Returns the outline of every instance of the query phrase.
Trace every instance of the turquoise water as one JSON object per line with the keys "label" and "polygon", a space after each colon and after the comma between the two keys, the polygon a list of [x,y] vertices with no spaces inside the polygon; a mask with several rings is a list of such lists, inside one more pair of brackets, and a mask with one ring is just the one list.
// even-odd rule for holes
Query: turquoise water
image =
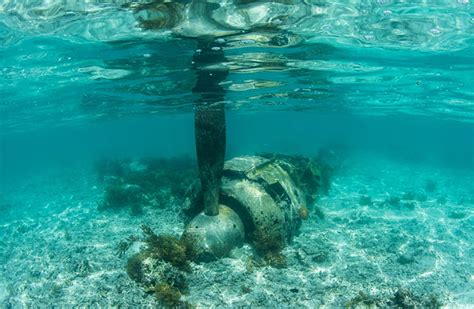
{"label": "turquoise water", "polygon": [[[145,245],[139,240],[118,257],[116,246],[130,235],[141,236],[140,224],[149,225],[155,232],[180,236],[186,225],[181,213],[185,195],[177,195],[164,183],[160,189],[161,206],[143,205],[142,214],[133,216],[127,209],[101,212],[98,208],[109,184],[97,178],[97,161],[143,162],[144,158],[165,158],[171,161],[160,167],[163,179],[182,170],[173,170],[174,159],[183,158],[195,169],[194,110],[203,91],[194,91],[201,71],[228,74],[218,81],[226,111],[227,131],[226,159],[263,153],[288,154],[319,158],[330,152],[334,166],[329,192],[320,194],[314,205],[308,205],[310,215],[283,252],[288,264],[284,269],[260,264],[249,270],[248,261],[254,255],[249,242],[229,256],[211,263],[192,264],[193,271],[186,275],[189,286],[181,299],[201,308],[251,306],[269,307],[416,306],[474,307],[474,210],[474,16],[471,1],[350,1],[176,1],[171,4],[118,1],[90,1],[83,3],[36,1],[0,1],[0,264],[0,307],[53,306],[153,306],[163,304],[127,275],[127,260]],[[196,64],[199,41],[210,36],[224,58]]]}

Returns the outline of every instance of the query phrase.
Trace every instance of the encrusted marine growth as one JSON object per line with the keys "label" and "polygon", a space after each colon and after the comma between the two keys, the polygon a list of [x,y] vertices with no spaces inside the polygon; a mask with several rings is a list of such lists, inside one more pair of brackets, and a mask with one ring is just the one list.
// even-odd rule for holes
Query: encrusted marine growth
{"label": "encrusted marine growth", "polygon": [[144,277],[144,269],[143,262],[150,256],[150,252],[147,250],[138,253],[129,258],[127,262],[127,268],[126,266],[127,273],[132,280],[139,282],[143,281]]}
{"label": "encrusted marine growth", "polygon": [[156,235],[150,227],[143,225],[144,240],[147,244],[146,248],[129,258],[127,265],[127,272],[130,278],[142,285],[147,292],[154,294],[163,306],[172,308],[181,307],[186,308],[190,305],[181,299],[182,295],[186,294],[188,286],[186,279],[186,273],[190,272],[191,268],[189,262],[193,257],[193,252],[189,250],[190,246],[184,241],[170,235]]}
{"label": "encrusted marine growth", "polygon": [[284,248],[284,240],[278,237],[271,235],[260,230],[257,230],[252,236],[254,247],[257,254],[269,265],[276,268],[283,268],[287,266],[286,257],[281,253]]}
{"label": "encrusted marine growth", "polygon": [[[315,160],[297,156],[269,154],[258,156],[247,156],[237,157],[225,162],[221,188],[220,203],[229,207],[240,217],[244,226],[246,239],[252,243],[258,256],[262,257],[268,264],[282,268],[286,263],[281,251],[291,240],[293,236],[297,233],[303,219],[307,219],[311,211],[321,219],[325,218],[323,212],[313,204],[316,200],[325,180],[322,171],[321,164]],[[202,210],[202,198],[199,190],[194,190],[194,203],[189,204],[195,207],[186,212],[194,216]],[[188,224],[187,230],[192,229],[192,225]]]}
{"label": "encrusted marine growth", "polygon": [[302,156],[293,155],[271,154],[267,153],[262,155],[264,157],[273,160],[278,160],[283,168],[289,173],[292,179],[296,184],[304,193],[307,204],[311,206],[317,199],[321,193],[326,193],[329,187],[330,175],[330,167],[326,164],[313,158],[304,157]]}

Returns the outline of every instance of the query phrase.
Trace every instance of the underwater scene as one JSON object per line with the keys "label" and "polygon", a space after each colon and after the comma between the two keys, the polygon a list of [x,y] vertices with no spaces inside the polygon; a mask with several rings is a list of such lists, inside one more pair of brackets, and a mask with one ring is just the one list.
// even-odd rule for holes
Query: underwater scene
{"label": "underwater scene", "polygon": [[90,0],[86,1],[0,0],[0,308],[47,308],[52,307],[119,308],[474,308],[474,8],[471,0],[373,0],[369,1],[285,0],[162,1]]}

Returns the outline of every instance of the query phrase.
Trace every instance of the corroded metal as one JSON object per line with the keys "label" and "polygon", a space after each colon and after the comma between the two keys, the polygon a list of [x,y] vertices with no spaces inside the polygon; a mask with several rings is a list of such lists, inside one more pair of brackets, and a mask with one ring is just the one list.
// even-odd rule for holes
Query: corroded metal
{"label": "corroded metal", "polygon": [[[227,209],[231,209],[241,222],[243,228],[238,228],[249,242],[262,246],[261,241],[270,242],[276,247],[281,248],[288,244],[297,233],[303,219],[308,216],[307,202],[309,194],[316,194],[320,185],[311,185],[312,190],[308,191],[309,179],[318,178],[319,167],[306,158],[277,155],[268,155],[266,156],[243,156],[234,158],[225,162],[220,190],[220,204],[225,205]],[[189,223],[186,228],[185,235],[193,235],[202,241],[194,242],[194,246],[201,252],[200,257],[218,257],[228,253],[232,248],[240,244],[240,241],[231,240],[230,234],[233,230],[225,231],[231,225],[224,222],[231,222],[225,215],[221,225],[217,231],[215,225],[218,220],[201,213]],[[228,244],[221,242],[227,238]],[[224,248],[219,252],[218,246]],[[212,249],[206,249],[212,245]],[[216,234],[220,237],[211,236]]]}
{"label": "corroded metal", "polygon": [[290,163],[275,159],[268,159],[256,156],[244,156],[227,161],[224,166],[224,175],[222,183],[221,201],[236,211],[241,217],[246,228],[246,234],[251,239],[255,234],[264,235],[269,238],[280,240],[285,244],[295,235],[302,221],[298,211],[302,208],[306,208],[306,202],[302,191],[282,166]]}
{"label": "corroded metal", "polygon": [[209,216],[202,212],[197,216],[188,224],[182,238],[187,240],[192,245],[194,253],[198,261],[211,261],[221,257],[225,256],[234,248],[242,245],[245,235],[243,223],[238,215],[230,208],[226,206],[220,205],[218,215],[213,216]]}

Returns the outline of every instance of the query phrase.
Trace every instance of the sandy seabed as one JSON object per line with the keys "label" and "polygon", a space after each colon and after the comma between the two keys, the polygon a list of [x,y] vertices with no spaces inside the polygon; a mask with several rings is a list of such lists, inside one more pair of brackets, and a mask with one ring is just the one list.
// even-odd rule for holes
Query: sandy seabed
{"label": "sandy seabed", "polygon": [[[325,212],[323,220],[312,212],[301,228],[300,233],[284,251],[289,265],[283,269],[247,266],[253,250],[247,245],[233,251],[231,256],[212,263],[194,265],[187,279],[190,287],[185,299],[199,308],[220,307],[275,307],[313,308],[317,306],[338,307],[357,302],[362,292],[368,303],[388,304],[398,290],[410,291],[415,299],[435,297],[447,307],[474,307],[474,171],[436,167],[428,164],[400,162],[376,156],[360,155],[347,159],[344,168],[335,174],[329,194],[320,198],[317,205]],[[53,170],[12,183],[2,189],[0,200],[0,308],[61,305],[84,306],[150,307],[159,305],[154,296],[146,294],[140,286],[129,278],[125,270],[127,259],[144,245],[138,241],[122,255],[118,254],[117,244],[131,235],[141,235],[140,225],[147,224],[157,233],[180,235],[185,225],[177,210],[180,206],[171,195],[165,209],[145,208],[143,215],[133,216],[127,211],[97,211],[97,202],[102,199],[103,189],[92,169]]]}

